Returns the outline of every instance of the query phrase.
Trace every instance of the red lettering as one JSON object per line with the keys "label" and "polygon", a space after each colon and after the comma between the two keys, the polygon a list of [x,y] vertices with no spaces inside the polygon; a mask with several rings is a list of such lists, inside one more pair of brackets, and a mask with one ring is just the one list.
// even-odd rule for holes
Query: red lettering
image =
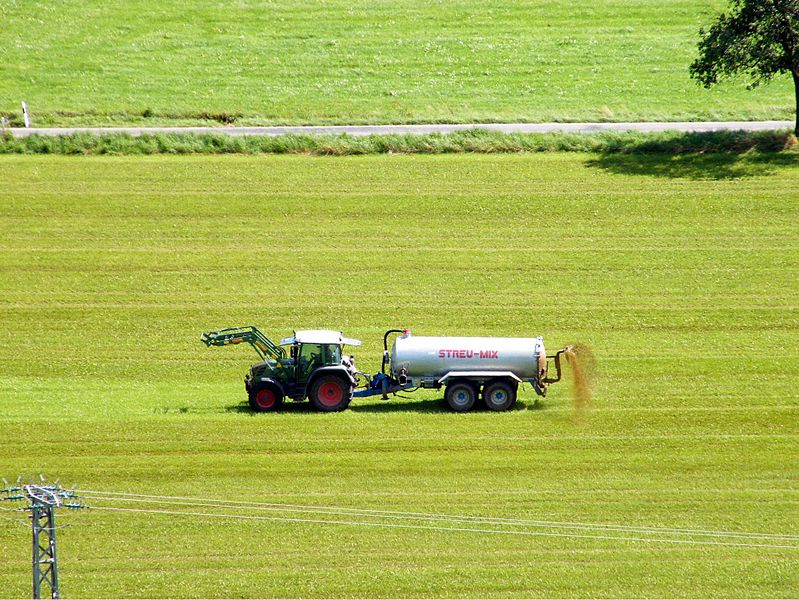
{"label": "red lettering", "polygon": [[447,358],[464,359],[478,358],[483,359],[498,359],[498,351],[494,350],[482,350],[478,351],[462,349],[440,349],[437,356],[441,359]]}

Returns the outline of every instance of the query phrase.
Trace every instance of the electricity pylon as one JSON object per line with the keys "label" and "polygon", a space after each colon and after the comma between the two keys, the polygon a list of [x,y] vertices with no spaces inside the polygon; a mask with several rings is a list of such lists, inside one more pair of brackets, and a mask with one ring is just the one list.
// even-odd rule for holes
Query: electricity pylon
{"label": "electricity pylon", "polygon": [[61,507],[72,509],[85,508],[74,491],[65,489],[56,482],[52,484],[46,484],[44,476],[40,476],[41,484],[20,484],[19,479],[17,485],[11,486],[4,480],[6,487],[0,490],[0,500],[13,501],[28,501],[28,506],[20,508],[21,511],[29,511],[32,524],[32,557],[33,579],[33,599],[40,599],[42,588],[50,589],[50,597],[54,600],[59,599],[55,525],[55,509]]}

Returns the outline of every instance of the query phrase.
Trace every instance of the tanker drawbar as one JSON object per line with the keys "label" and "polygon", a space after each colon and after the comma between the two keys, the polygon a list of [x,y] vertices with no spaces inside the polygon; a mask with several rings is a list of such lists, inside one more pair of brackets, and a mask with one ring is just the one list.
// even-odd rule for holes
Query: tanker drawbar
{"label": "tanker drawbar", "polygon": [[[470,410],[480,398],[489,409],[499,411],[507,410],[515,404],[519,383],[530,382],[538,395],[545,396],[549,385],[561,380],[561,356],[570,351],[569,346],[548,357],[542,338],[438,337],[412,336],[409,330],[388,330],[384,336],[384,351],[381,372],[367,379],[367,389],[356,391],[355,396],[367,396],[379,394],[386,400],[390,393],[421,388],[438,389],[445,386],[445,399],[452,409],[461,412]],[[554,378],[548,377],[549,359],[554,360],[556,374]],[[390,351],[387,346],[390,334],[397,334]]]}

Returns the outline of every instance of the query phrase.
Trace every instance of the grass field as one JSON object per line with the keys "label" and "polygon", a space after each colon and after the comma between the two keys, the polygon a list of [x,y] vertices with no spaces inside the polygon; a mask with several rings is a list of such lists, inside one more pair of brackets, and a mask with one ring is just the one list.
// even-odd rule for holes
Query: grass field
{"label": "grass field", "polygon": [[[181,511],[185,506],[102,500],[87,492],[97,510],[62,514],[59,538],[63,597],[554,596],[793,597],[799,587],[799,396],[799,197],[799,168],[773,155],[608,156],[553,153],[515,156],[225,157],[1,157],[4,184],[0,190],[0,475],[44,473],[92,490],[545,521],[544,525],[438,521],[237,509],[238,515],[377,523],[381,526],[250,520],[101,510],[108,506]],[[544,335],[550,350],[577,339],[594,347],[600,367],[592,410],[583,424],[574,421],[567,385],[560,384],[540,403],[528,387],[512,412],[452,414],[443,409],[440,393],[423,392],[389,402],[356,400],[348,412],[320,416],[297,404],[282,414],[249,414],[240,378],[255,356],[246,349],[207,349],[198,342],[201,330],[251,323],[278,337],[295,328],[336,327],[366,342],[356,353],[362,370],[379,369],[380,336],[386,327],[411,327],[416,334]],[[1,512],[0,597],[29,594],[29,532]],[[705,536],[646,528],[683,528],[729,533]],[[794,537],[730,537],[729,532],[760,532]],[[441,529],[384,528],[392,523]],[[605,529],[596,524],[643,528],[632,530]]]}
{"label": "grass field", "polygon": [[707,92],[688,78],[688,66],[695,57],[700,26],[709,26],[726,0],[604,0],[600,2],[460,0],[449,2],[331,0],[327,2],[194,1],[189,8],[178,0],[95,2],[72,0],[50,2],[9,0],[0,5],[4,25],[0,33],[0,109],[21,123],[20,100],[28,101],[35,125],[63,124],[281,124],[542,121],[754,119],[791,118],[794,98],[787,77],[765,88],[749,92],[741,80]]}

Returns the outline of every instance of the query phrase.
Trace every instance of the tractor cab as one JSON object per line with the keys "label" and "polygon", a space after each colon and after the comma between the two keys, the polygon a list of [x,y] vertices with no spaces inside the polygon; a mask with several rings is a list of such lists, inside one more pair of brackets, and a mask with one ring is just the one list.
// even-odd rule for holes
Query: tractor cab
{"label": "tractor cab", "polygon": [[358,340],[343,337],[341,332],[326,330],[309,330],[297,332],[292,336],[281,340],[280,346],[287,349],[288,358],[282,361],[283,367],[292,367],[294,381],[298,384],[306,384],[311,376],[320,368],[341,366],[346,363],[352,363],[352,358],[348,357],[342,363],[342,345],[358,346],[362,343]]}

